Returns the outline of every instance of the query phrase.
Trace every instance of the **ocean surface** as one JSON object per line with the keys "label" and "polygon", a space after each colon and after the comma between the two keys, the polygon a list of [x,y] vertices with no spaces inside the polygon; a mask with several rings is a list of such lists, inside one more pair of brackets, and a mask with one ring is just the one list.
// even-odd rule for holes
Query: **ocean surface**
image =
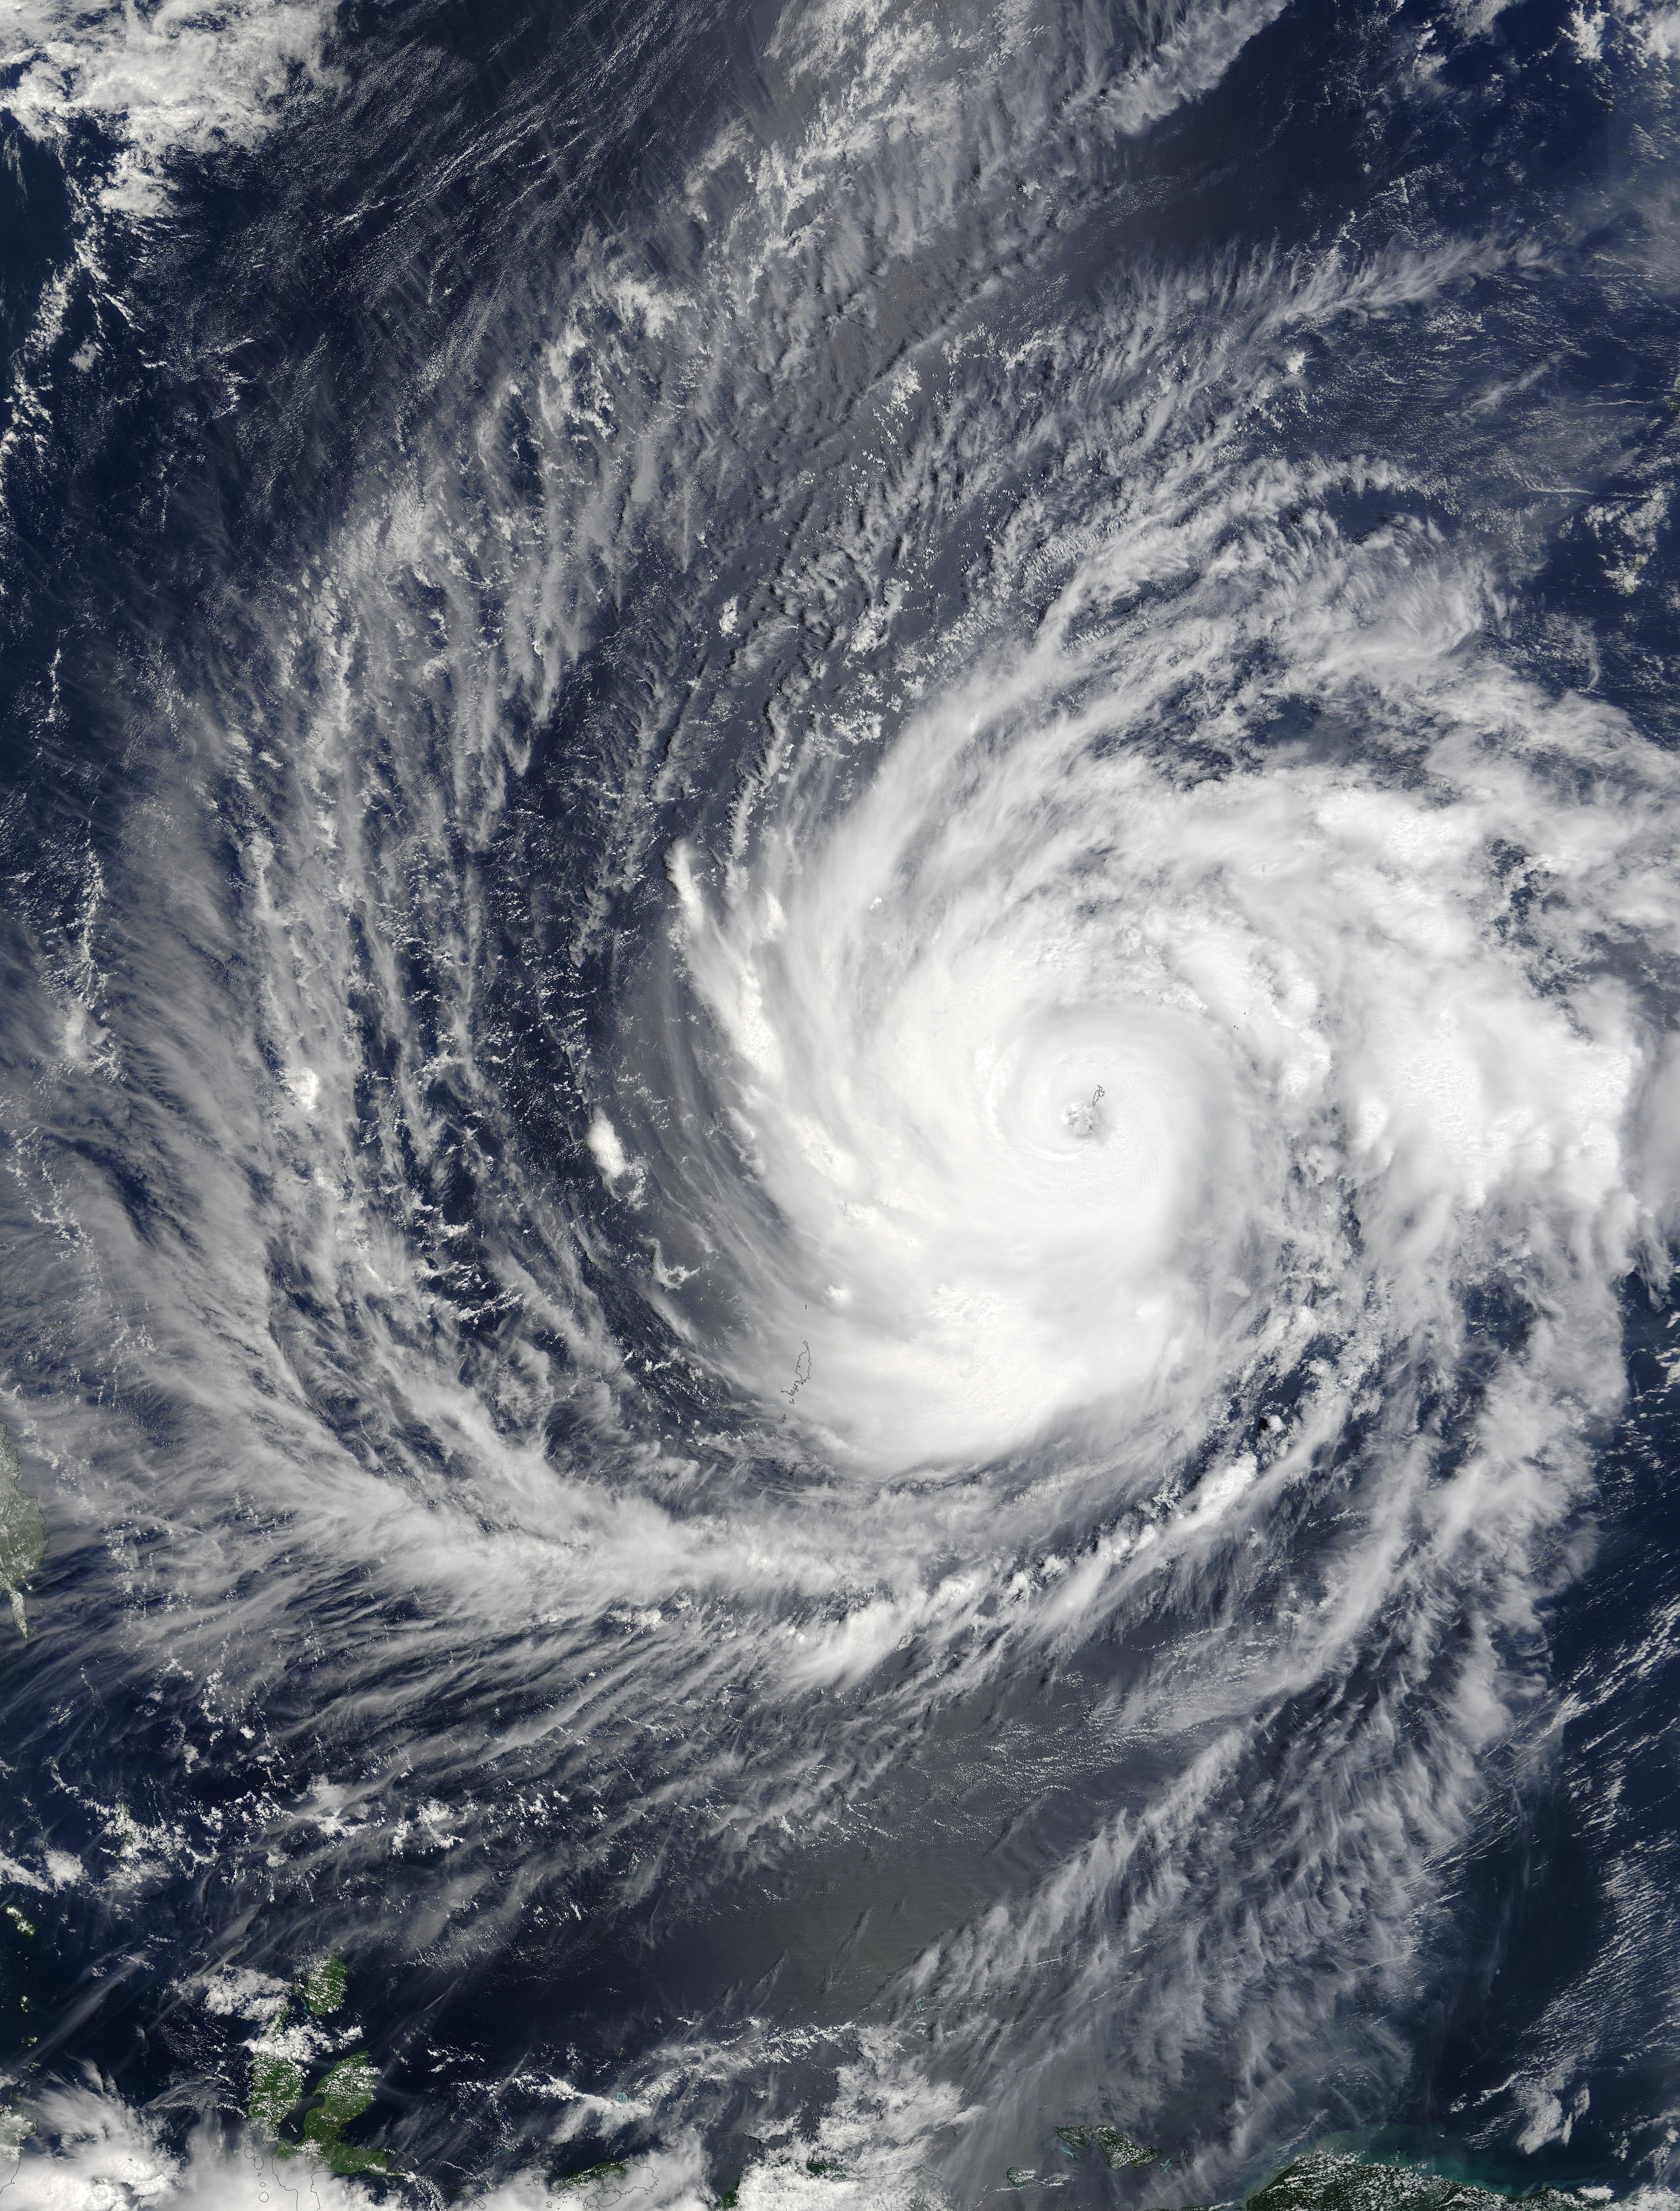
{"label": "ocean surface", "polygon": [[1610,0],[0,0],[0,2209],[567,2203],[591,2211],[1164,2211],[1257,2196],[1257,2211],[1622,2202],[1671,2211],[1680,2173],[1680,1313],[1670,1301],[1680,1227],[1680,5]]}

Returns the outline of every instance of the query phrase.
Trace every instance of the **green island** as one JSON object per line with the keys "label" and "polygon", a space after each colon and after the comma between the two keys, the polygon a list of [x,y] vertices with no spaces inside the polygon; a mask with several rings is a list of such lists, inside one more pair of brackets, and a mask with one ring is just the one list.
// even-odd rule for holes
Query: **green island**
{"label": "green island", "polygon": [[342,1960],[329,1956],[311,1968],[302,1984],[302,1995],[311,2015],[319,2018],[340,2008],[345,2001],[347,1987],[347,1969]]}
{"label": "green island", "polygon": [[18,2168],[24,2143],[33,2130],[33,2122],[15,2104],[0,2102],[0,2190],[9,2187]]}
{"label": "green island", "polygon": [[16,1451],[3,1424],[0,1424],[0,1589],[9,1599],[13,1620],[21,1635],[27,1636],[25,1596],[29,1579],[39,1571],[45,1553],[45,1520],[39,1506],[21,1486]]}
{"label": "green island", "polygon": [[844,2179],[851,2178],[849,2170],[837,2162],[813,2157],[801,2162],[783,2153],[764,2159],[750,2160],[733,2185],[717,2198],[719,2211],[736,2211],[741,2187],[752,2164],[760,2163],[771,2167],[783,2167],[803,2172],[816,2178]]}
{"label": "green island", "polygon": [[1121,2130],[1110,2125],[1059,2125],[1054,2131],[1065,2153],[1073,2156],[1089,2146],[1097,2148],[1109,2170],[1151,2165],[1160,2158],[1158,2150],[1139,2145]]}
{"label": "green island", "polygon": [[[357,2050],[338,2059],[308,2086],[308,2069],[296,2046],[307,2041],[311,2024],[341,2008],[345,2000],[347,1974],[342,1960],[329,1957],[312,1966],[266,2024],[254,2054],[247,2116],[253,2129],[269,2142],[277,2159],[311,2153],[338,2175],[389,2170],[385,2152],[346,2141],[345,2131],[373,2103],[379,2079],[366,2050]],[[301,2111],[300,2139],[284,2135],[281,2129]]]}
{"label": "green island", "polygon": [[[1515,2196],[1409,2165],[1369,2162],[1358,2153],[1320,2145],[1294,2160],[1241,2200],[1242,2211],[1507,2211],[1514,2200],[1533,2211],[1582,2211],[1592,2197],[1546,2187]],[[1225,2211],[1225,2207],[1197,2207],[1195,2211]]]}

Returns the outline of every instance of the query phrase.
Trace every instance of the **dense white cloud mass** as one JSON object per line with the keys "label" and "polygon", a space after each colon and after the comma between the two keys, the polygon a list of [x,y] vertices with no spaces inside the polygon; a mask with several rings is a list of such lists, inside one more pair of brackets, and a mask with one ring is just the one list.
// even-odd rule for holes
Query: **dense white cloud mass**
{"label": "dense white cloud mass", "polygon": [[7,0],[0,13],[1,65],[7,74],[3,107],[33,136],[63,142],[82,118],[94,121],[109,136],[108,155],[96,195],[103,207],[130,215],[156,215],[165,207],[169,159],[180,153],[202,155],[251,144],[269,130],[284,98],[301,87],[319,88],[334,8],[272,0],[208,11],[187,0],[168,0],[146,9],[134,3],[75,8],[60,0]]}
{"label": "dense white cloud mass", "polygon": [[[1540,1309],[1558,1308],[1608,1363],[1594,1396],[1619,1386],[1611,1291],[1666,1198],[1641,1154],[1638,1113],[1658,1076],[1663,1033],[1638,992],[1581,953],[1589,940],[1675,940],[1665,864],[1675,829],[1669,765],[1600,716],[1560,712],[1490,672],[1459,687],[1423,665],[1412,626],[1397,696],[1375,700],[1370,764],[1266,757],[1215,780],[1127,738],[1135,726],[1128,655],[1081,713],[1061,716],[1031,695],[1040,662],[920,714],[867,793],[827,834],[771,836],[764,858],[731,875],[715,919],[684,868],[684,956],[719,1030],[719,1118],[764,1206],[706,1216],[746,1321],[743,1378],[768,1396],[807,1337],[811,1367],[795,1409],[878,1465],[966,1462],[1048,1439],[1073,1422],[1099,1435],[1197,1437],[1200,1408],[1266,1363],[1293,1363],[1302,1329],[1372,1354],[1454,1324],[1464,1287],[1497,1269]],[[1393,641],[1366,636],[1364,669],[1290,669],[1360,711]],[[1455,603],[1411,610],[1438,616],[1443,659],[1459,644]],[[1382,728],[1411,715],[1429,737],[1412,748]],[[1598,782],[1618,733],[1616,779]]]}

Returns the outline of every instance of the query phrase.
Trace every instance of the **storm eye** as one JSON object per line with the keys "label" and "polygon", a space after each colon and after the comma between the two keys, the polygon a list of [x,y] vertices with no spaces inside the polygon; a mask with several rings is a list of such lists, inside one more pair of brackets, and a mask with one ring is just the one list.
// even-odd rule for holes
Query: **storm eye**
{"label": "storm eye", "polygon": [[1098,1110],[1095,1101],[1081,1099],[1070,1102],[1062,1109],[1061,1118],[1064,1126],[1076,1137],[1089,1138],[1095,1135],[1098,1126]]}

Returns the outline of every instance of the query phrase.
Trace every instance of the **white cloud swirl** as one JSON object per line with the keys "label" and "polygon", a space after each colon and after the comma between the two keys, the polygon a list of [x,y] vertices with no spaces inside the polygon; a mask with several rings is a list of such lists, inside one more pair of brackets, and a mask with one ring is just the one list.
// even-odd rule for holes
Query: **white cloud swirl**
{"label": "white cloud swirl", "polygon": [[1409,752],[1327,759],[1254,750],[1233,773],[1213,777],[1139,737],[1125,653],[1079,710],[1053,705],[1047,649],[917,717],[862,797],[823,831],[772,828],[712,899],[679,855],[683,958],[716,1041],[699,1056],[710,1086],[714,1177],[690,1208],[716,1250],[690,1324],[745,1385],[769,1401],[810,1345],[795,1416],[871,1463],[893,1469],[988,1458],[1075,1428],[1091,1437],[1199,1436],[1210,1404],[1263,1369],[1276,1375],[1314,1342],[1450,1344],[1466,1287],[1496,1278],[1556,1341],[1560,1386],[1607,1403],[1617,1390],[1611,1291],[1665,1198],[1641,1122],[1661,1058],[1663,1009],[1611,956],[1618,941],[1672,942],[1680,912],[1664,869],[1675,830],[1671,766],[1605,712],[1550,704],[1485,661],[1461,674],[1455,598],[1439,597],[1438,666],[1414,635],[1387,699],[1368,663],[1393,638],[1323,654],[1309,604],[1294,609],[1326,697],[1431,733]]}

